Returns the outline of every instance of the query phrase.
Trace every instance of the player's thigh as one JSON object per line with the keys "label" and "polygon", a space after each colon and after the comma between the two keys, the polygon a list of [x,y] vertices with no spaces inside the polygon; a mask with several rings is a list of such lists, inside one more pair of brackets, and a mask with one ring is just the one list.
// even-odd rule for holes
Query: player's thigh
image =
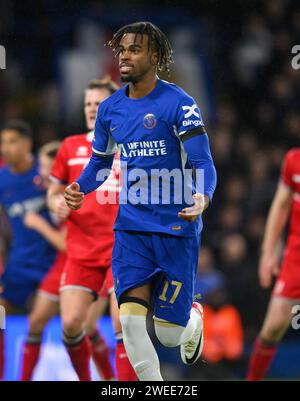
{"label": "player's thigh", "polygon": [[78,289],[68,289],[61,292],[60,296],[60,300],[61,316],[63,323],[69,322],[75,320],[83,322],[86,320],[88,312],[89,306],[93,303],[94,299],[93,294],[87,291]]}
{"label": "player's thigh", "polygon": [[152,287],[151,282],[138,287],[129,289],[122,294],[122,297],[132,297],[136,298],[141,299],[149,303],[151,298],[151,289]]}
{"label": "player's thigh", "polygon": [[294,303],[287,299],[286,298],[273,296],[270,301],[267,312],[260,334],[261,338],[265,340],[272,341],[279,341],[283,337],[290,325],[293,315],[292,310]]}
{"label": "player's thigh", "polygon": [[107,298],[99,297],[98,299],[89,306],[86,319],[85,322],[85,327],[87,334],[89,334],[93,331],[94,331],[97,326],[97,323],[100,317],[103,316],[108,304],[108,300]]}
{"label": "player's thigh", "polygon": [[30,328],[40,330],[45,326],[50,319],[59,313],[59,302],[53,300],[49,298],[43,294],[38,293],[35,300],[33,307],[29,316],[29,320]]}
{"label": "player's thigh", "polygon": [[114,329],[115,333],[121,332],[122,330],[121,324],[120,321],[120,314],[118,305],[115,293],[113,290],[110,294],[110,313]]}

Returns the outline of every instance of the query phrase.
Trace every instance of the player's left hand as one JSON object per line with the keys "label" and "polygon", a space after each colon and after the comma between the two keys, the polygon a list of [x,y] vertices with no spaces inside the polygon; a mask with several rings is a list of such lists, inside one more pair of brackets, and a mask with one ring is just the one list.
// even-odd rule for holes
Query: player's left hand
{"label": "player's left hand", "polygon": [[187,208],[182,209],[178,214],[179,217],[186,221],[191,222],[195,221],[203,212],[207,206],[209,202],[209,199],[207,195],[199,194],[201,193],[197,193],[193,195],[194,202],[196,203],[192,206]]}

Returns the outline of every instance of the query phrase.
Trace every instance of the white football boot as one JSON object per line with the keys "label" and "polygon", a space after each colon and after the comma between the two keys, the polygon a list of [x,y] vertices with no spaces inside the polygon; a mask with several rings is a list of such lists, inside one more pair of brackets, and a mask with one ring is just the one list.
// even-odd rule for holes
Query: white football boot
{"label": "white football boot", "polygon": [[204,343],[203,330],[203,308],[201,304],[197,302],[193,302],[192,308],[196,311],[199,316],[199,320],[197,326],[193,335],[191,339],[185,343],[180,346],[181,356],[183,362],[188,365],[194,364],[200,356],[202,352]]}

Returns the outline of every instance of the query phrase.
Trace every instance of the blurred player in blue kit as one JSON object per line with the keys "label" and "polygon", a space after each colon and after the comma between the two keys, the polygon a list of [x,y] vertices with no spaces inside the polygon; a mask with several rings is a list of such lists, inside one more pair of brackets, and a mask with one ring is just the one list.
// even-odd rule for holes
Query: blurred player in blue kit
{"label": "blurred player in blue kit", "polygon": [[[158,78],[157,71],[165,69],[168,73],[172,57],[172,51],[169,41],[162,31],[150,22],[138,22],[121,28],[107,45],[119,56],[119,68],[122,81],[128,83],[100,105],[96,122],[92,157],[78,180],[66,188],[65,198],[69,207],[75,210],[80,208],[84,200],[84,195],[93,191],[104,181],[111,167],[116,150],[119,145],[122,171],[122,187],[119,212],[115,224],[115,242],[112,260],[112,267],[126,351],[139,380],[162,380],[158,356],[147,332],[146,317],[149,307],[153,304],[155,333],[160,342],[167,347],[181,346],[181,356],[184,363],[192,364],[200,357],[203,346],[203,317],[202,306],[194,301],[194,281],[196,275],[202,225],[201,215],[212,199],[216,184],[216,173],[209,147],[209,142],[200,111],[194,99],[177,86]],[[190,181],[188,171],[200,172],[204,174],[192,174]]]}
{"label": "blurred player in blue kit", "polygon": [[[24,220],[26,213],[31,212],[37,213],[47,222],[51,225],[50,217],[46,206],[46,192],[42,185],[38,170],[38,164],[31,153],[32,143],[32,135],[30,126],[22,120],[8,122],[1,130],[1,152],[5,165],[0,171],[0,204],[7,216],[11,228],[12,236],[5,263],[4,273],[0,280],[4,290],[0,296],[0,305],[4,307],[7,314],[29,310],[34,295],[41,281],[53,263],[56,253],[54,249],[45,238],[36,231],[29,228],[25,225]],[[3,375],[4,355],[4,331],[0,329],[0,379]]]}

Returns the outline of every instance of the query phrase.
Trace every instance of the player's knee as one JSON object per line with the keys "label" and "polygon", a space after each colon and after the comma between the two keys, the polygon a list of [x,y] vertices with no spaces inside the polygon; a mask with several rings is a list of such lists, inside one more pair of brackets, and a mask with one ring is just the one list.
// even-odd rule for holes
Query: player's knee
{"label": "player's knee", "polygon": [[154,319],[155,323],[154,324],[156,336],[160,342],[160,343],[166,347],[175,347],[181,344],[181,339],[183,332],[185,328],[181,326],[176,325],[166,321],[158,320]]}
{"label": "player's knee", "polygon": [[131,341],[141,335],[144,335],[143,330],[145,326],[147,312],[148,310],[146,301],[131,297],[124,297],[120,305],[120,320],[122,328],[123,335],[126,336],[127,341]]}
{"label": "player's knee", "polygon": [[83,324],[82,320],[79,316],[70,314],[71,315],[63,317],[63,329],[66,334],[71,335],[69,336],[75,335],[82,330],[82,326]]}
{"label": "player's knee", "polygon": [[29,328],[30,332],[37,333],[42,333],[47,323],[47,322],[43,316],[38,314],[30,314],[29,319]]}
{"label": "player's knee", "polygon": [[87,322],[89,323],[86,322],[84,326],[86,334],[89,336],[96,332],[98,329],[97,325],[95,323],[91,323]]}
{"label": "player's knee", "polygon": [[284,332],[283,328],[282,327],[274,326],[272,327],[268,327],[263,330],[260,334],[260,337],[261,341],[267,345],[268,344],[273,344],[279,342],[283,336]]}

